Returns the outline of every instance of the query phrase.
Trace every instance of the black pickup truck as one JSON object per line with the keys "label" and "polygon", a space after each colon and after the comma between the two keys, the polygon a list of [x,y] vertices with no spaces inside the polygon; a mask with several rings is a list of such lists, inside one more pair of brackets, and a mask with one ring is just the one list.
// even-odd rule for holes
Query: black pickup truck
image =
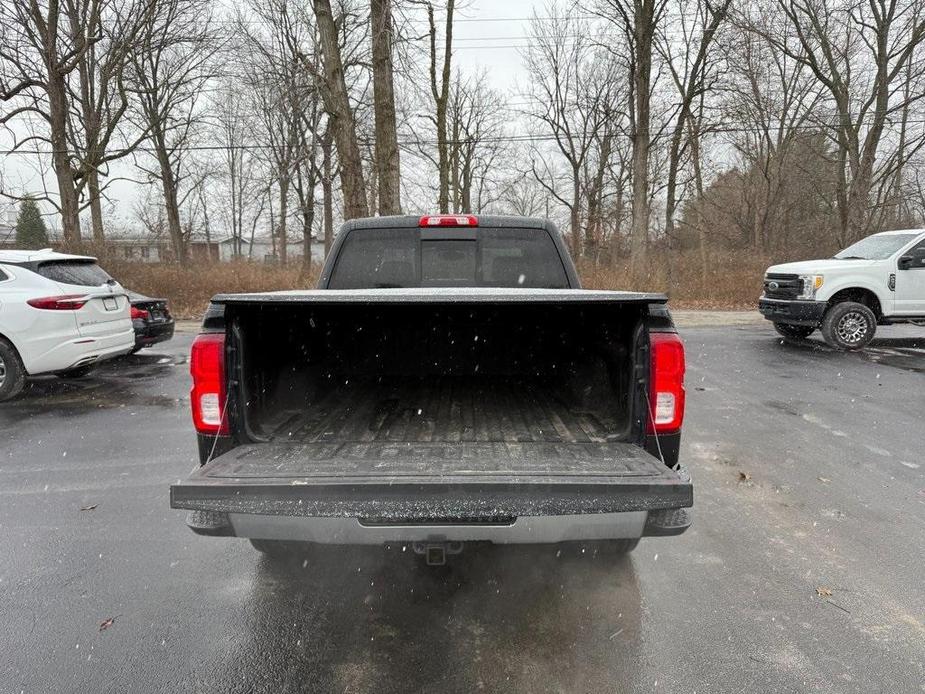
{"label": "black pickup truck", "polygon": [[295,542],[351,544],[408,543],[430,563],[441,563],[467,541],[506,543],[603,542],[618,551],[630,551],[642,536],[680,534],[689,526],[693,494],[689,474],[677,463],[684,406],[684,350],[661,294],[583,290],[560,234],[550,222],[527,217],[439,216],[357,219],[344,224],[326,260],[317,290],[215,295],[191,353],[193,421],[199,436],[200,467],[171,488],[171,507],[191,510],[186,523],[199,534],[247,537],[259,549],[270,554],[290,550]]}

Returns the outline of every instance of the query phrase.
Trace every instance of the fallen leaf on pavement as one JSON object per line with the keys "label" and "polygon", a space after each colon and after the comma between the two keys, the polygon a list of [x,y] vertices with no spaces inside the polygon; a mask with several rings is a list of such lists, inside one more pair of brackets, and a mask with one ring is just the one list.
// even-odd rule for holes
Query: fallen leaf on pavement
{"label": "fallen leaf on pavement", "polygon": [[80,507],[79,511],[91,511],[97,508],[98,504],[94,504],[86,506]]}
{"label": "fallen leaf on pavement", "polygon": [[114,623],[115,617],[109,617],[99,624],[99,631],[101,632],[111,627]]}
{"label": "fallen leaf on pavement", "polygon": [[823,483],[827,483],[831,481],[829,478],[821,477],[817,477],[818,481],[822,482]]}
{"label": "fallen leaf on pavement", "polygon": [[739,481],[742,482],[751,480],[751,476],[749,473],[743,472],[739,472]]}
{"label": "fallen leaf on pavement", "polygon": [[829,597],[833,594],[832,590],[824,586],[816,587],[816,592],[818,596],[823,597]]}

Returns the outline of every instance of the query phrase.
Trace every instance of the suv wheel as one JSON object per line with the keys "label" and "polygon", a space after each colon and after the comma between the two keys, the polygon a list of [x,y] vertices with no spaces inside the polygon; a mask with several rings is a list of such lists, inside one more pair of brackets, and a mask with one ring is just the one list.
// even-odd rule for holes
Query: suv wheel
{"label": "suv wheel", "polygon": [[843,302],[830,307],[826,313],[822,322],[821,331],[827,344],[835,349],[844,350],[859,350],[868,345],[875,335],[877,322],[873,311],[865,305],[857,302]]}
{"label": "suv wheel", "polygon": [[6,340],[0,337],[0,401],[4,401],[12,398],[18,394],[24,386],[26,373],[18,354],[13,346]]}
{"label": "suv wheel", "polygon": [[783,323],[774,323],[774,327],[779,334],[786,339],[805,339],[816,330],[814,326],[806,326]]}

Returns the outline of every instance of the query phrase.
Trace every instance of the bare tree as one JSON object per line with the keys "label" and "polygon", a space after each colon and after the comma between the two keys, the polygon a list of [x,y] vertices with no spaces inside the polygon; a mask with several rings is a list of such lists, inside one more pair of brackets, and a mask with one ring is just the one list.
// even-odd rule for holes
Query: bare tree
{"label": "bare tree", "polygon": [[48,136],[32,135],[14,144],[14,150],[29,141],[46,142],[50,145],[52,165],[58,184],[58,202],[48,198],[61,211],[64,242],[70,246],[81,242],[79,190],[75,182],[80,177],[81,167],[70,146],[68,128],[71,106],[67,81],[92,43],[99,38],[101,17],[99,2],[93,2],[92,11],[82,15],[77,26],[67,21],[58,0],[48,0],[47,4],[23,0],[0,3],[0,96],[5,102],[21,96],[22,102],[0,117],[0,124],[7,124],[14,118],[23,114],[38,116],[48,124]]}
{"label": "bare tree", "polygon": [[199,98],[216,71],[213,62],[221,41],[212,26],[211,5],[207,0],[160,0],[157,14],[145,35],[140,49],[133,54],[132,88],[137,96],[141,126],[146,133],[156,165],[150,167],[143,161],[139,162],[140,167],[151,179],[159,182],[165,207],[168,233],[177,261],[181,264],[188,262],[188,251],[181,226],[180,210],[189,195],[197,188],[195,174],[190,185],[183,186],[192,174],[190,170],[191,149],[196,144],[196,128],[201,123],[202,115]]}
{"label": "bare tree", "polygon": [[665,210],[665,228],[668,244],[672,244],[675,234],[675,215],[678,202],[678,177],[682,159],[688,147],[699,151],[699,129],[696,125],[695,105],[702,102],[703,94],[713,86],[710,81],[714,79],[711,57],[715,44],[716,33],[726,19],[731,0],[677,0],[677,21],[669,26],[673,29],[680,29],[680,47],[676,50],[677,38],[663,30],[657,40],[657,49],[669,70],[677,95],[676,111],[669,144]]}
{"label": "bare tree", "polygon": [[101,176],[106,176],[108,164],[131,153],[145,137],[145,131],[128,136],[120,130],[129,107],[130,96],[125,77],[133,56],[144,51],[143,41],[157,12],[158,3],[153,0],[68,0],[63,6],[72,34],[77,35],[85,25],[85,16],[96,12],[100,14],[99,35],[86,37],[87,49],[81,53],[77,62],[76,79],[68,82],[71,103],[75,105],[69,130],[72,150],[81,158],[81,178],[85,178],[94,241],[100,242],[104,239]]}
{"label": "bare tree", "polygon": [[375,121],[375,157],[378,185],[379,215],[401,214],[400,192],[400,155],[398,144],[393,78],[392,39],[393,32],[391,6],[391,0],[371,0],[370,9],[373,86]]}
{"label": "bare tree", "polygon": [[506,109],[502,95],[488,87],[485,73],[478,73],[466,78],[458,73],[453,82],[447,110],[448,129],[450,138],[450,194],[453,212],[471,213],[491,203],[489,193],[490,181],[501,164],[500,160],[505,150],[504,131]]}
{"label": "bare tree", "polygon": [[[569,234],[571,249],[576,256],[582,252],[583,187],[587,161],[596,145],[610,147],[617,122],[617,88],[620,82],[615,73],[613,60],[590,42],[591,29],[585,21],[551,3],[543,20],[535,19],[532,24],[531,46],[525,56],[526,67],[531,79],[530,116],[541,124],[554,143],[556,152],[565,161],[568,171],[568,193],[560,192],[555,166],[539,147],[534,150],[533,175],[546,191],[569,209]],[[606,170],[609,158],[606,152],[599,158],[602,172]]]}
{"label": "bare tree", "polygon": [[632,169],[632,226],[630,238],[630,253],[634,271],[642,271],[642,266],[645,261],[648,243],[650,210],[650,186],[649,171],[652,140],[651,129],[651,108],[653,84],[652,73],[654,47],[657,28],[665,13],[667,0],[599,0],[592,8],[624,37],[627,54],[621,56],[626,62],[631,79],[630,97],[630,129],[633,146]]}
{"label": "bare tree", "polygon": [[[900,78],[925,39],[925,18],[917,4],[885,0],[833,4],[827,0],[776,0],[782,21],[774,25],[752,25],[754,29],[776,48],[804,64],[827,95],[832,108],[831,117],[820,123],[831,131],[837,147],[840,174],[838,187],[840,228],[839,241],[845,244],[867,234],[871,229],[872,195],[884,175],[892,173],[896,161],[883,162],[881,147],[888,125],[909,103],[920,100],[925,92],[920,88],[906,96]],[[925,69],[925,61],[919,60],[918,75]]]}
{"label": "bare tree", "polygon": [[340,176],[344,201],[344,215],[346,219],[366,216],[368,212],[361,154],[357,136],[356,124],[347,87],[337,28],[329,0],[312,0],[320,39],[324,78],[321,83],[321,92],[337,149],[341,171]]}
{"label": "bare tree", "polygon": [[263,163],[256,153],[256,143],[253,137],[256,130],[253,115],[249,107],[244,85],[238,80],[227,78],[215,88],[216,92],[209,109],[212,114],[212,138],[220,154],[215,166],[218,191],[221,202],[221,214],[231,235],[233,256],[242,257],[245,240],[249,233],[252,240],[258,223],[266,206],[268,188]]}
{"label": "bare tree", "polygon": [[137,48],[137,40],[154,12],[152,0],[49,0],[45,1],[13,0],[0,6],[0,100],[17,102],[0,120],[4,124],[21,115],[37,116],[46,126],[13,144],[16,150],[28,142],[48,144],[58,189],[56,198],[47,198],[61,213],[65,243],[73,245],[81,241],[80,212],[84,205],[82,197],[88,195],[94,236],[99,241],[103,236],[100,181],[112,161],[130,154],[142,136],[127,137],[121,128],[129,102],[123,78],[129,55]]}
{"label": "bare tree", "polygon": [[[786,244],[793,226],[780,227],[777,223],[780,208],[791,204],[787,192],[790,151],[799,141],[800,135],[813,127],[813,118],[822,100],[816,83],[804,62],[778,50],[754,33],[742,31],[729,36],[724,45],[728,68],[727,90],[722,109],[737,127],[730,140],[740,158],[742,170],[751,172],[748,186],[743,189],[744,202],[749,212],[743,221],[742,234],[755,250],[768,250],[775,240]],[[699,223],[697,227],[702,253],[707,243],[705,226]],[[741,18],[736,19],[737,26],[745,26],[757,18],[753,15],[743,22]]]}
{"label": "bare tree", "polygon": [[427,10],[429,29],[430,53],[430,87],[435,106],[434,121],[437,137],[439,186],[438,191],[438,210],[442,213],[449,212],[449,144],[447,138],[447,107],[449,98],[451,74],[452,42],[455,0],[447,0],[444,27],[442,61],[439,82],[437,72],[437,31],[433,5],[427,2]]}

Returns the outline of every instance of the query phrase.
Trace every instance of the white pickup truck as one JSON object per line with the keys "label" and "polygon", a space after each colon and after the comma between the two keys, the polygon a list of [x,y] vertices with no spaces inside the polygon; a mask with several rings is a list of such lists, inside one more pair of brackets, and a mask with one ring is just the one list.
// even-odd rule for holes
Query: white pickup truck
{"label": "white pickup truck", "polygon": [[899,323],[925,324],[925,229],[892,231],[875,234],[861,240],[828,259],[795,262],[768,267],[764,280],[764,292],[759,301],[759,310],[785,338],[805,338],[818,328],[829,345],[836,349],[855,350],[863,348],[873,339],[877,326]]}

